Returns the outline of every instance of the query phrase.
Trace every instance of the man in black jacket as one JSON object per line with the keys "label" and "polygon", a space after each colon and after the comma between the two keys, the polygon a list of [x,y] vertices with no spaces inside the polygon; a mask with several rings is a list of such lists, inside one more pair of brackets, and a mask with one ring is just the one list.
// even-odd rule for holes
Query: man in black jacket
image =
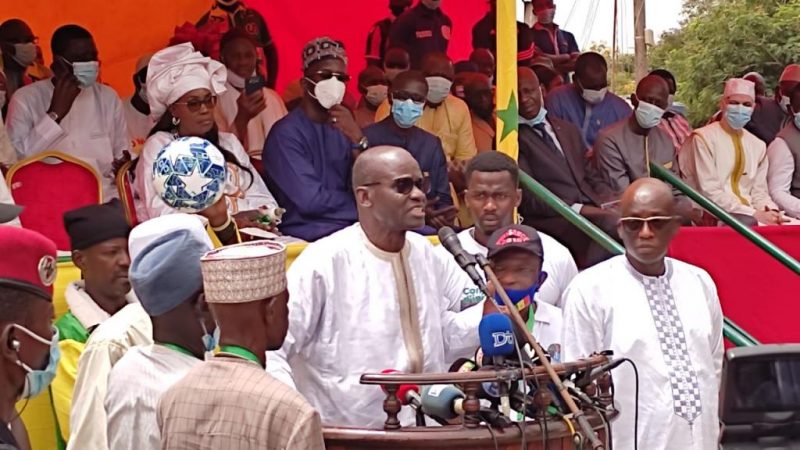
{"label": "man in black jacket", "polygon": [[[586,157],[580,131],[570,123],[548,115],[543,105],[542,93],[535,73],[530,68],[522,67],[518,69],[519,97],[519,165],[522,170],[538,181],[578,212],[614,238],[619,239],[616,229],[618,214],[613,208],[613,203],[618,197],[600,178]],[[528,191],[524,191],[520,211],[525,223],[556,238],[569,248],[580,267],[586,267],[612,256],[577,228]]]}

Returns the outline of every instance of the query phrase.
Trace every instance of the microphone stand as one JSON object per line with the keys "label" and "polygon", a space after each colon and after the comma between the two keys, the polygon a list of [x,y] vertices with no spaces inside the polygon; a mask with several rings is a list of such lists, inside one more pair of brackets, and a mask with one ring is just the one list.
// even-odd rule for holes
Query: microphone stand
{"label": "microphone stand", "polygon": [[[603,450],[605,447],[589,423],[587,418],[582,410],[580,410],[550,363],[544,352],[539,344],[528,330],[516,307],[510,299],[494,273],[488,260],[481,255],[475,255],[477,263],[483,268],[484,272],[495,288],[506,308],[507,314],[522,332],[527,342],[533,349],[558,391],[584,435],[588,437],[594,450]],[[487,301],[493,301],[487,292]]]}

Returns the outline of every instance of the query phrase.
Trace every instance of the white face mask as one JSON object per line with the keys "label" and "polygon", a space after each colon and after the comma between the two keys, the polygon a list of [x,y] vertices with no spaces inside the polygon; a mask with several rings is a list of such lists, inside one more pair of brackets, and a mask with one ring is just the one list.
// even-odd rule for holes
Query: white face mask
{"label": "white face mask", "polygon": [[25,67],[32,65],[36,59],[37,53],[36,44],[32,43],[20,43],[14,44],[14,49],[15,53],[12,57],[20,66]]}
{"label": "white face mask", "polygon": [[788,96],[782,95],[781,95],[779,104],[783,112],[787,114],[789,113],[789,109],[788,108],[790,104],[791,100]]}
{"label": "white face mask", "polygon": [[592,105],[597,105],[603,101],[608,91],[607,87],[599,90],[583,89],[581,94],[584,100],[588,103]]}
{"label": "white face mask", "polygon": [[344,83],[335,77],[331,77],[331,78],[315,83],[310,79],[306,78],[310,83],[315,84],[314,93],[310,95],[320,103],[323,108],[328,109],[341,103],[344,98],[346,87]]}
{"label": "white face mask", "polygon": [[234,87],[239,90],[244,89],[245,85],[245,79],[232,71],[233,70],[227,70],[227,81]]}
{"label": "white face mask", "polygon": [[674,94],[669,94],[668,99],[668,108],[666,109],[671,109],[674,103]]}
{"label": "white face mask", "polygon": [[375,85],[369,86],[366,89],[365,99],[373,106],[378,106],[386,100],[388,93],[388,86],[384,85]]}
{"label": "white face mask", "polygon": [[450,92],[453,82],[444,77],[436,76],[431,77],[425,77],[429,88],[427,99],[431,104],[440,104],[446,99]]}
{"label": "white face mask", "polygon": [[646,102],[640,100],[635,111],[635,118],[640,126],[645,129],[650,129],[659,125],[665,111],[659,107],[650,103]]}

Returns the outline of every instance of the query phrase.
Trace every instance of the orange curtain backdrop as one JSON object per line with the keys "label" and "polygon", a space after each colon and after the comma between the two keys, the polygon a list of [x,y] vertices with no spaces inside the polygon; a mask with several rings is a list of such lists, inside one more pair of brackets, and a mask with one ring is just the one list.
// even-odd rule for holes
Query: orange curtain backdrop
{"label": "orange curtain backdrop", "polygon": [[[279,0],[250,0],[245,3],[260,11],[265,19],[278,49],[280,61],[278,89],[282,93],[282,87],[294,80],[302,77],[301,58],[302,46],[312,38],[325,35],[344,42],[349,58],[349,72],[353,79],[348,88],[355,93],[357,89],[356,76],[365,66],[366,37],[373,24],[389,15],[388,0],[347,0],[336,2],[325,0],[307,0],[301,1]],[[453,20],[453,34],[448,50],[449,56],[456,62],[468,58],[471,51],[471,32],[473,25],[483,17],[488,10],[488,0],[442,0],[442,10]]]}
{"label": "orange curtain backdrop", "polygon": [[195,22],[211,5],[210,0],[77,0],[66,2],[50,0],[28,0],[16,2],[8,0],[0,2],[0,22],[10,18],[20,18],[29,24],[39,41],[47,66],[51,63],[50,41],[53,31],[63,24],[74,23],[87,28],[94,36],[99,51],[102,81],[114,87],[121,96],[128,96],[133,92],[132,77],[136,60],[144,53],[156,51],[166,45],[176,26],[188,21]]}
{"label": "orange curtain backdrop", "polygon": [[[86,27],[94,36],[100,53],[102,81],[114,87],[122,97],[130,95],[133,89],[131,78],[136,61],[142,54],[155,51],[165,46],[175,27],[187,21],[195,23],[212,4],[212,0],[76,0],[69,2],[59,2],[52,0],[27,0],[22,2],[0,1],[0,22],[10,18],[20,18],[27,22],[39,38],[46,65],[51,63],[50,40],[52,33],[58,26],[68,23],[75,23]],[[282,92],[285,85],[301,76],[301,46],[314,37],[326,35],[344,41],[350,58],[349,72],[355,79],[365,65],[364,57],[367,34],[373,24],[389,15],[388,0],[347,0],[339,2],[324,0],[291,1],[287,0],[245,0],[246,4],[260,11],[265,18],[279,52],[280,64],[278,91]],[[453,35],[448,54],[456,61],[467,59],[471,50],[471,28],[487,11],[487,0],[444,0],[441,7],[453,19]],[[349,87],[354,93],[358,88],[354,80]]]}

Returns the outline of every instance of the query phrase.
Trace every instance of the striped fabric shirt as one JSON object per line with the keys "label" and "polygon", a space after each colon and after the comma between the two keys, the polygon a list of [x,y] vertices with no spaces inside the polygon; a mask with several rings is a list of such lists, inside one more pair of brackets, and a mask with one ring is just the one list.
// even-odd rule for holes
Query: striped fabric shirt
{"label": "striped fabric shirt", "polygon": [[687,119],[679,114],[671,114],[671,116],[663,118],[658,127],[669,135],[675,147],[676,154],[678,153],[686,140],[691,134],[693,130]]}
{"label": "striped fabric shirt", "polygon": [[161,398],[158,409],[158,422],[161,433],[161,448],[173,450],[210,450],[214,449],[239,450],[249,449],[270,450],[300,449],[307,450],[324,450],[320,416],[299,393],[267,374],[260,365],[242,359],[217,356],[211,360],[198,364],[180,381],[172,386]]}

